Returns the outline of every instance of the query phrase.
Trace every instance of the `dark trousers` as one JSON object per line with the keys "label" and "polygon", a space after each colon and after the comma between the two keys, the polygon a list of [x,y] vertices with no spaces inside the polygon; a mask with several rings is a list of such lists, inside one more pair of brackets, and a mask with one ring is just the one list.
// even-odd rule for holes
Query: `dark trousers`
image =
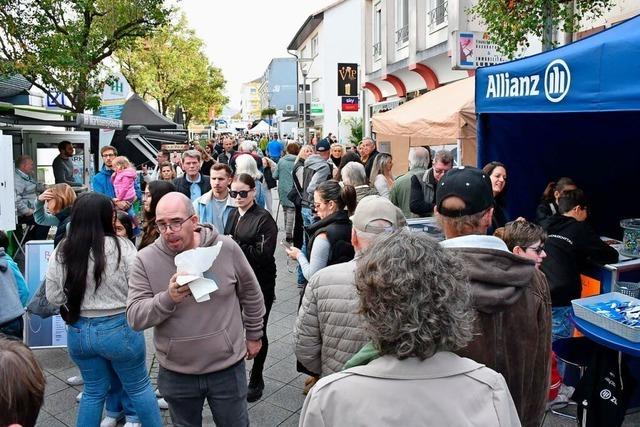
{"label": "dark trousers", "polygon": [[[29,226],[33,226],[29,231],[26,237],[25,242],[32,240],[46,240],[50,227],[46,226],[40,225],[36,223],[33,215],[25,216],[19,217],[18,223],[23,224]],[[22,236],[22,230],[16,230],[17,236]]]}
{"label": "dark trousers", "polygon": [[300,206],[295,206],[295,215],[293,237],[293,246],[297,248],[302,248],[303,242],[303,220]]}
{"label": "dark trousers", "polygon": [[246,398],[247,388],[245,362],[242,360],[223,370],[211,373],[198,375],[183,374],[171,371],[160,366],[158,377],[158,388],[169,405],[169,409],[174,427],[201,427],[204,399],[206,398],[212,412],[214,422],[217,427],[245,427],[249,425],[248,411]]}
{"label": "dark trousers", "polygon": [[263,295],[266,311],[263,320],[263,335],[261,340],[262,344],[261,349],[255,358],[251,372],[251,376],[250,381],[255,382],[261,380],[268,349],[267,325],[270,312],[273,304],[275,293],[275,283],[271,283],[269,287],[262,288]]}

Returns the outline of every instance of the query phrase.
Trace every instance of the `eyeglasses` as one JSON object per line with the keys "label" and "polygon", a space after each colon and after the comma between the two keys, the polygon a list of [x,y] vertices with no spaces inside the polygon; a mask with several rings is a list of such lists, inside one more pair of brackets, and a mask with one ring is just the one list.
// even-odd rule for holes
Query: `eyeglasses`
{"label": "eyeglasses", "polygon": [[182,228],[184,223],[191,219],[194,215],[191,215],[185,219],[180,221],[180,220],[172,222],[168,224],[156,223],[155,227],[158,232],[163,233],[167,231],[169,229],[172,231],[176,232],[181,231]]}
{"label": "eyeglasses", "polygon": [[247,198],[251,190],[246,190],[236,191],[232,190],[228,192],[230,196],[235,199],[238,195],[242,198]]}
{"label": "eyeglasses", "polygon": [[544,245],[540,245],[537,247],[531,246],[523,248],[526,249],[524,250],[530,249],[536,253],[538,255],[539,255],[545,250]]}

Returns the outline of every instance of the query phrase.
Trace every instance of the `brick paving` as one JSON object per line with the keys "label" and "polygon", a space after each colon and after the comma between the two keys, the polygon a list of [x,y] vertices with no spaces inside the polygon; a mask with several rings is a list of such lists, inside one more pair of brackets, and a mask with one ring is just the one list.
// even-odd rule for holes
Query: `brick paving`
{"label": "brick paving", "polygon": [[[275,301],[270,315],[268,331],[270,343],[264,371],[265,389],[262,399],[249,405],[250,425],[259,427],[288,426],[297,426],[301,409],[304,401],[303,389],[304,377],[296,371],[292,340],[292,332],[296,314],[299,295],[295,284],[294,263],[287,260],[283,249],[279,246],[276,251],[276,259],[278,270]],[[69,377],[81,374],[70,359],[66,349],[34,350],[46,373],[47,385],[44,404],[37,423],[37,427],[52,427],[75,426],[78,405],[75,398],[83,388],[70,386],[64,382]],[[146,335],[148,365],[152,382],[156,383],[158,366],[154,356],[154,350],[151,337],[151,331],[146,331]],[[549,413],[542,427],[574,427],[576,422]],[[640,426],[640,414],[628,415],[623,426]],[[203,411],[203,426],[214,426],[210,411],[206,405]],[[277,221],[281,232],[278,240],[284,237],[283,215],[281,211]],[[163,419],[166,426],[172,426],[168,411],[162,411]],[[274,192],[274,206],[277,206],[277,193]],[[251,367],[251,362],[247,362],[247,377]]]}

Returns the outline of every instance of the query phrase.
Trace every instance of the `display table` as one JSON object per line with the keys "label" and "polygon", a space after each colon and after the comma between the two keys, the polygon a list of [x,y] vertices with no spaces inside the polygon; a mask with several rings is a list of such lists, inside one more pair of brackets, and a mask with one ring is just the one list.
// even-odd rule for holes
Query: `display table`
{"label": "display table", "polygon": [[593,324],[577,317],[572,312],[571,320],[579,331],[586,337],[603,346],[626,354],[635,357],[640,357],[640,343],[635,343],[625,339]]}

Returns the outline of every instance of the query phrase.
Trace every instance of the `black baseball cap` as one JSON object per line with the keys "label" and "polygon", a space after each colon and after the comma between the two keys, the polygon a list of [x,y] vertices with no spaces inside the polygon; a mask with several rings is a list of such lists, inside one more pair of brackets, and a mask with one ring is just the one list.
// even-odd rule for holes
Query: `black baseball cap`
{"label": "black baseball cap", "polygon": [[[448,217],[458,217],[476,214],[494,206],[494,198],[490,179],[488,175],[480,169],[474,167],[460,166],[449,170],[440,180],[437,185],[436,196],[436,205],[439,214]],[[442,207],[442,202],[447,198],[454,196],[464,200],[465,205],[465,209],[448,209]]]}
{"label": "black baseball cap", "polygon": [[315,148],[317,152],[320,152],[329,151],[330,149],[331,144],[330,143],[326,138],[324,138],[317,142],[317,143]]}

